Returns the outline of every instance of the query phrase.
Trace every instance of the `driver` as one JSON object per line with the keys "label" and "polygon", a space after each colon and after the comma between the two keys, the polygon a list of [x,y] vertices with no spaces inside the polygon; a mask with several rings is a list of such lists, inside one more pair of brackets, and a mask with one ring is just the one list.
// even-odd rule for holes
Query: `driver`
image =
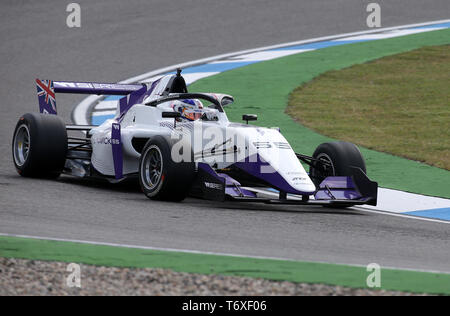
{"label": "driver", "polygon": [[186,99],[182,100],[179,100],[172,102],[171,106],[175,112],[181,112],[181,117],[186,119],[190,121],[194,121],[202,118],[206,114],[208,114],[201,101],[197,99]]}
{"label": "driver", "polygon": [[196,99],[185,99],[183,100],[179,100],[172,102],[171,106],[175,112],[179,112],[181,113],[181,117],[191,121],[194,121],[200,119],[203,113],[203,106],[202,102]]}

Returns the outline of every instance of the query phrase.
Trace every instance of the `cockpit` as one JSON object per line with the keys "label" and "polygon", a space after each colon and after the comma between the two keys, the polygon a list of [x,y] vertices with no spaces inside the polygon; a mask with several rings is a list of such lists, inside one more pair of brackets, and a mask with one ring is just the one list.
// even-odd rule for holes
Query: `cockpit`
{"label": "cockpit", "polygon": [[184,120],[193,121],[200,120],[211,121],[215,121],[219,120],[219,113],[223,113],[223,106],[227,105],[233,102],[233,97],[221,94],[201,93],[190,93],[188,92],[185,80],[181,75],[181,71],[179,68],[176,75],[167,75],[151,83],[151,85],[143,99],[144,104],[150,106],[156,106],[164,109],[164,111],[173,111],[181,114],[176,119],[180,121]]}

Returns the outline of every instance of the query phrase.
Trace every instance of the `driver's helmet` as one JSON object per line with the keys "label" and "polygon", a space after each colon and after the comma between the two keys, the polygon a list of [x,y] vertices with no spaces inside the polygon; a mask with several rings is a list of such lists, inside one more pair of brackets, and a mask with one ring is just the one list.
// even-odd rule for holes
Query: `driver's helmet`
{"label": "driver's helmet", "polygon": [[185,99],[183,100],[177,100],[172,103],[172,107],[174,111],[179,112],[181,113],[181,117],[191,121],[197,120],[201,118],[203,114],[203,106],[202,102],[197,99]]}

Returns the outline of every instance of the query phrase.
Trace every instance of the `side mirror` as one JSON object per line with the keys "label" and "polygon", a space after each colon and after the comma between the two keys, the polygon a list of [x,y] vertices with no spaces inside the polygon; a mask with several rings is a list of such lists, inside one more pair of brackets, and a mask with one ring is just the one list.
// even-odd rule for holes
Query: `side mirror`
{"label": "side mirror", "polygon": [[221,100],[221,104],[222,106],[226,106],[233,103],[234,101],[234,99],[230,96],[223,96]]}
{"label": "side mirror", "polygon": [[176,112],[172,111],[173,112],[162,112],[162,117],[165,118],[173,118],[175,119],[181,117],[181,113],[180,112]]}
{"label": "side mirror", "polygon": [[245,114],[242,116],[242,120],[246,121],[248,125],[249,120],[250,121],[256,121],[257,119],[257,115],[253,114]]}
{"label": "side mirror", "polygon": [[181,117],[181,113],[179,112],[169,111],[171,112],[162,112],[162,118],[173,118],[174,120],[174,128],[176,128],[176,124],[177,118]]}

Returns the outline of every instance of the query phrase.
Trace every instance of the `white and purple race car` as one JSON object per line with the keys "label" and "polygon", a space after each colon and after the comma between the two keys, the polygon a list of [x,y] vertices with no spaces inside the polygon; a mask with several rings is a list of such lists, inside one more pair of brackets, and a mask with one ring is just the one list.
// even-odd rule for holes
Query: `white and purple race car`
{"label": "white and purple race car", "polygon": [[[14,132],[12,148],[14,164],[19,174],[25,177],[57,178],[62,174],[85,178],[102,178],[114,183],[129,179],[138,179],[143,192],[151,199],[174,201],[180,201],[189,196],[219,201],[230,200],[286,204],[308,204],[338,207],[366,204],[376,205],[378,184],[367,178],[364,160],[357,146],[347,142],[332,142],[319,145],[312,156],[295,153],[279,129],[254,126],[247,123],[258,119],[254,114],[243,115],[243,124],[228,121],[224,108],[235,101],[231,95],[208,93],[189,93],[180,69],[176,74],[164,76],[154,82],[145,84],[113,84],[82,82],[62,82],[36,79],[40,113],[27,113],[20,118]],[[115,117],[98,126],[67,125],[57,116],[55,93],[95,94],[100,95],[123,95],[118,104]],[[309,174],[302,164],[309,165]]]}

